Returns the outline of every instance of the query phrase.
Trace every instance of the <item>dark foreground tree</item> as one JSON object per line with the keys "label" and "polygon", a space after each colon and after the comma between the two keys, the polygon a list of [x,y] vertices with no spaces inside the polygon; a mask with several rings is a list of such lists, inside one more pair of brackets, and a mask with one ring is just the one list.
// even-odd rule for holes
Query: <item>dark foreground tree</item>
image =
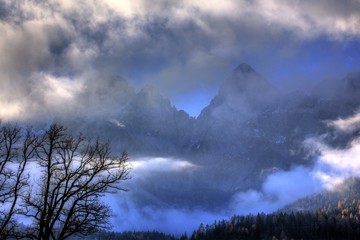
{"label": "dark foreground tree", "polygon": [[33,224],[29,236],[36,239],[65,239],[75,234],[87,235],[99,230],[103,230],[109,227],[108,221],[112,210],[101,199],[105,194],[118,190],[125,190],[118,184],[127,179],[130,167],[126,153],[117,158],[111,157],[109,143],[89,142],[81,135],[75,137],[68,133],[64,127],[54,124],[38,139],[39,143],[35,150],[36,156],[35,164],[41,177],[35,181],[33,189],[23,198],[24,216],[32,218]]}
{"label": "dark foreground tree", "polygon": [[[24,130],[16,126],[5,126],[0,129],[0,239],[11,237],[23,237],[35,239],[65,239],[75,234],[86,235],[101,230],[109,229],[109,219],[112,214],[110,208],[102,200],[105,194],[114,192],[118,190],[125,190],[120,186],[121,182],[127,179],[130,167],[126,152],[116,158],[111,157],[109,143],[102,143],[97,140],[92,142],[85,139],[82,135],[74,136],[68,133],[64,127],[54,124],[44,133],[36,133],[31,129]],[[30,227],[22,228],[18,227],[16,221],[19,217],[32,222]]]}
{"label": "dark foreground tree", "polygon": [[19,213],[18,204],[23,192],[28,185],[28,175],[26,172],[26,168],[30,160],[34,157],[37,141],[37,139],[30,129],[25,130],[17,126],[6,125],[6,126],[1,127],[0,132],[0,239],[4,239],[11,236],[15,235],[16,223],[14,219],[14,216]]}

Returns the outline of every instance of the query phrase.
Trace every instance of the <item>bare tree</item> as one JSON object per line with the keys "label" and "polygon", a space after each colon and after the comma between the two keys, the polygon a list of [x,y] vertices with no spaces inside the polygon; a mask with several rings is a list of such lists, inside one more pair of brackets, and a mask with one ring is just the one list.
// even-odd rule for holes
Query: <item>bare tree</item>
{"label": "bare tree", "polygon": [[109,143],[102,144],[98,139],[94,142],[89,142],[81,135],[75,137],[68,133],[64,127],[54,124],[40,137],[38,146],[35,150],[36,158],[36,164],[41,170],[41,176],[34,184],[34,188],[23,198],[24,215],[33,220],[31,237],[35,239],[65,239],[75,234],[79,234],[86,235],[98,230],[108,229],[109,225],[108,218],[112,215],[111,210],[106,204],[101,201],[101,197],[108,193],[118,190],[125,190],[118,184],[127,179],[130,167],[126,152],[117,158],[111,157]]}
{"label": "bare tree", "polygon": [[15,223],[14,216],[19,213],[18,203],[26,186],[28,186],[28,175],[26,172],[26,168],[30,159],[34,157],[37,140],[36,136],[32,133],[31,129],[23,130],[20,127],[7,125],[2,127],[0,130],[0,205],[1,203],[0,212],[0,238],[6,238],[15,234],[14,232],[16,224]]}

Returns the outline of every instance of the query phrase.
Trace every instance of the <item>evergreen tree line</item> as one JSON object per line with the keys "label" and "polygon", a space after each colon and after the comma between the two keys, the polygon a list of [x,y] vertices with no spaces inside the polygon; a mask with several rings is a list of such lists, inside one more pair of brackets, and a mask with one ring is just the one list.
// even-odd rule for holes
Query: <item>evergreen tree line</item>
{"label": "evergreen tree line", "polygon": [[193,240],[206,239],[360,239],[360,199],[354,199],[350,201],[347,197],[338,201],[338,206],[331,210],[320,209],[316,211],[304,211],[285,213],[287,212],[278,212],[270,214],[259,213],[255,215],[239,216],[234,216],[229,220],[224,220],[217,222],[210,226],[201,224],[199,228],[189,237],[185,235],[181,236],[181,239],[189,239]]}
{"label": "evergreen tree line", "polygon": [[100,232],[96,234],[95,233],[92,237],[88,237],[85,239],[92,240],[104,240],[102,239],[110,240],[174,240],[178,239],[175,236],[156,231],[125,231],[120,233],[116,232]]}
{"label": "evergreen tree line", "polygon": [[[325,239],[360,239],[360,197],[356,199],[346,196],[338,201],[331,210],[328,205],[315,211],[309,211],[277,212],[269,214],[262,213],[239,216],[234,216],[229,220],[225,220],[217,221],[211,225],[200,224],[199,228],[190,235],[184,234],[179,238],[156,231],[149,232],[133,232],[129,231],[120,233],[108,232],[103,232],[86,239],[96,240],[100,239],[117,240],[173,240],[177,239],[184,240],[215,240],[256,239],[282,239]],[[323,195],[327,198],[330,195]],[[315,200],[319,200],[318,195]]]}

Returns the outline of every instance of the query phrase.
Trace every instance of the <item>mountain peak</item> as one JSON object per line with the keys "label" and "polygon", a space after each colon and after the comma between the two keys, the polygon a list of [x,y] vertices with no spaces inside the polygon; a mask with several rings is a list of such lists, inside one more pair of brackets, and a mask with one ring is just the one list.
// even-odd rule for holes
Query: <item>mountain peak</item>
{"label": "mountain peak", "polygon": [[157,88],[151,85],[147,84],[138,92],[138,96],[141,96],[141,98],[146,99],[151,99],[153,100],[158,99],[162,99],[164,98]]}
{"label": "mountain peak", "polygon": [[252,94],[256,92],[261,92],[270,88],[272,88],[268,82],[258,73],[249,65],[245,63],[241,63],[237,68],[235,68],[233,72],[221,87],[220,92],[226,92],[227,94],[231,93],[238,94],[239,92]]}
{"label": "mountain peak", "polygon": [[234,69],[234,72],[239,73],[237,72],[246,73],[254,73],[256,72],[251,66],[246,63],[241,63],[238,67]]}
{"label": "mountain peak", "polygon": [[149,106],[153,107],[160,106],[168,108],[171,108],[171,105],[170,100],[161,95],[157,88],[151,85],[146,85],[138,92],[137,96],[138,96],[135,101],[140,105]]}

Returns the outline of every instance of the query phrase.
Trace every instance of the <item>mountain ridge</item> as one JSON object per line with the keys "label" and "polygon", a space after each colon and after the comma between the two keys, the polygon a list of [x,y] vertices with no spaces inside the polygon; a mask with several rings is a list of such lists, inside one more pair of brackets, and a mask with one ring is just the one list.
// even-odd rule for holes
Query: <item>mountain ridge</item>
{"label": "mountain ridge", "polygon": [[[139,156],[156,157],[168,157],[172,159],[183,159],[197,166],[193,173],[182,172],[166,175],[166,185],[160,177],[151,175],[148,181],[153,184],[139,183],[138,187],[156,198],[165,205],[180,205],[188,207],[196,205],[217,208],[226,207],[231,200],[231,196],[237,192],[252,189],[259,189],[266,178],[275,169],[286,171],[298,165],[311,167],[314,162],[313,157],[304,146],[304,140],[313,136],[319,136],[329,132],[329,128],[325,121],[351,115],[360,104],[360,101],[346,100],[335,97],[325,99],[316,95],[296,94],[284,94],[278,91],[249,65],[243,63],[233,70],[223,83],[218,92],[197,118],[190,117],[185,111],[176,109],[167,98],[163,97],[155,88],[147,86],[130,96],[124,105],[118,107],[120,113],[94,122],[84,122],[80,120],[72,125],[75,132],[80,129],[93,136],[100,133],[102,139],[111,140],[113,149],[118,152],[125,150],[135,158]],[[179,185],[186,185],[186,190],[177,189],[178,193],[176,198],[169,196],[168,192],[175,192],[168,187]],[[140,203],[151,205],[142,191],[135,193]],[[334,134],[330,140],[335,147],[344,140]],[[222,192],[227,200],[212,197],[211,193]],[[199,194],[188,195],[193,190]],[[348,99],[357,99],[356,92],[353,97]],[[214,199],[210,204],[206,199]],[[186,195],[185,200],[180,197]]]}

